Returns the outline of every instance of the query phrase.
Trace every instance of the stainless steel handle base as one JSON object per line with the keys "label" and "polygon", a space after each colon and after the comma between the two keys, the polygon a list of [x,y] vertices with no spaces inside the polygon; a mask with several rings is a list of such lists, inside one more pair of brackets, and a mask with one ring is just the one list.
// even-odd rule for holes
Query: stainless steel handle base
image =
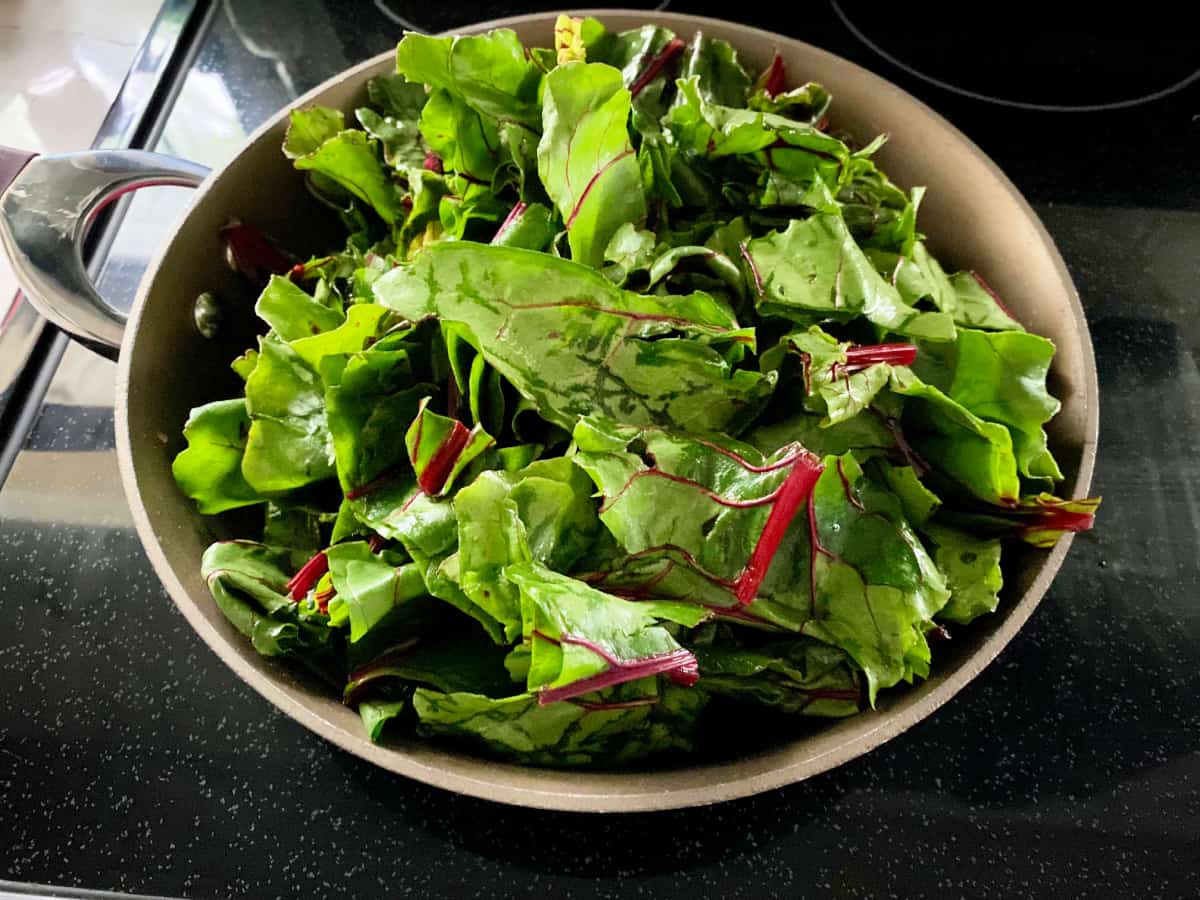
{"label": "stainless steel handle base", "polygon": [[125,193],[152,185],[198,186],[210,172],[206,167],[170,156],[135,150],[93,150],[35,157],[26,163],[0,198],[0,244],[9,257],[18,282],[24,294],[37,311],[76,340],[112,360],[119,352],[126,316],[102,300],[86,271],[81,246],[89,225],[99,211]]}

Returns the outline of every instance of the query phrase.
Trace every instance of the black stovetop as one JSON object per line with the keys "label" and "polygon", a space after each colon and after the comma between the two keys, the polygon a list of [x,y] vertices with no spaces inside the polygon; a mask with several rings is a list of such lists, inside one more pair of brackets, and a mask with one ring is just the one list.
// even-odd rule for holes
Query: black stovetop
{"label": "black stovetop", "polygon": [[[1200,890],[1200,473],[1200,85],[1196,39],[1151,2],[1131,16],[1077,20],[1036,7],[996,7],[991,24],[966,23],[902,7],[886,13],[854,5],[671,2],[670,9],[727,17],[792,35],[852,59],[915,94],[964,130],[1008,173],[1042,216],[1076,280],[1092,330],[1101,380],[1101,436],[1094,490],[1105,498],[1099,530],[1077,538],[1045,601],[1000,658],[943,709],[877,751],[806,783],[718,807],[671,813],[596,817],[513,809],[444,793],[377,769],[315,737],[239,682],[191,631],[162,590],[143,555],[120,491],[112,448],[111,365],[71,347],[0,496],[0,562],[5,626],[0,628],[0,879],[189,897],[558,896],[1195,896]],[[193,18],[164,102],[160,149],[219,166],[258,123],[292,98],[348,66],[394,45],[403,21],[432,30],[534,8],[517,4],[438,6],[401,0],[229,0],[205,15],[205,4],[171,4]],[[182,201],[165,194],[135,200],[108,257],[101,283],[106,295],[125,303]]]}

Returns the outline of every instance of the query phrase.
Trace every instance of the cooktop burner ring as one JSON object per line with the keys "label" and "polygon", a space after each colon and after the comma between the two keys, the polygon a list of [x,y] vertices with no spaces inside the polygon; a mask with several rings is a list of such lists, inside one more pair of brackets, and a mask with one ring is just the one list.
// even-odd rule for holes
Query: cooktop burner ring
{"label": "cooktop burner ring", "polygon": [[[374,0],[374,5],[379,12],[391,21],[410,31],[425,34],[432,30],[416,23],[406,16],[396,11],[392,6],[391,0]],[[673,0],[659,0],[653,5],[649,5],[644,8],[648,12],[656,12],[666,10]],[[622,4],[627,7],[635,5],[631,3]],[[465,21],[462,25],[470,24]]]}
{"label": "cooktop burner ring", "polygon": [[1137,97],[1102,103],[1056,104],[1042,104],[996,96],[962,87],[922,71],[907,63],[869,37],[847,14],[838,0],[830,0],[832,7],[844,26],[862,43],[879,56],[896,67],[927,83],[959,95],[984,102],[1017,109],[1041,112],[1091,112],[1112,111],[1131,108],[1162,99],[1179,92],[1200,79],[1200,68],[1165,87]]}

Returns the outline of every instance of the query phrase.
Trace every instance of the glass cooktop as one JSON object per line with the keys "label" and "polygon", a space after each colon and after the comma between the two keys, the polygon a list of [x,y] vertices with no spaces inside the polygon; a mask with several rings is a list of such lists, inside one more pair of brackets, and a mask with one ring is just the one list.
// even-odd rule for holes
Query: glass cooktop
{"label": "glass cooktop", "polygon": [[[1032,202],[1065,256],[1086,308],[1101,373],[1101,436],[1094,491],[1105,496],[1099,529],[1079,537],[1042,605],[1002,655],[943,709],[877,751],[805,783],[722,806],[674,813],[590,817],[512,809],[435,790],[375,768],[308,733],[238,681],[189,628],[163,591],[142,552],[120,487],[113,448],[113,364],[44,334],[32,359],[52,381],[25,378],[18,455],[0,491],[0,568],[4,627],[0,628],[0,880],[0,894],[34,884],[181,897],[562,896],[1195,896],[1200,886],[1200,499],[1200,170],[1200,60],[1194,36],[1164,28],[1152,2],[1133,19],[997,16],[994,27],[843,2],[714,4],[671,0],[669,9],[729,17],[805,40],[858,62],[921,98],[983,146]],[[228,0],[168,4],[151,40],[175,37],[154,71],[162,80],[141,144],[218,167],[265,117],[326,78],[393,45],[406,27],[435,30],[549,5],[430,4],[396,0]],[[101,290],[115,304],[129,304],[143,270],[188,199],[181,189],[156,189],[136,196],[102,258]]]}

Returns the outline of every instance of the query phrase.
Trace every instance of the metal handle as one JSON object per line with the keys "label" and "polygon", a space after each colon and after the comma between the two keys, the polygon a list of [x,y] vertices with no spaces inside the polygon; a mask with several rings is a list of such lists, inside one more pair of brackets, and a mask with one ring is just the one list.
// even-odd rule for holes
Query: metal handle
{"label": "metal handle", "polygon": [[0,163],[9,160],[8,169],[17,169],[6,192],[0,195],[0,244],[10,259],[14,273],[27,299],[40,313],[79,342],[114,360],[120,347],[126,316],[102,300],[87,272],[81,249],[89,224],[103,208],[127,192],[154,185],[197,187],[210,172],[206,167],[170,156],[135,150],[94,150],[29,158],[18,163],[16,153],[0,147]]}

